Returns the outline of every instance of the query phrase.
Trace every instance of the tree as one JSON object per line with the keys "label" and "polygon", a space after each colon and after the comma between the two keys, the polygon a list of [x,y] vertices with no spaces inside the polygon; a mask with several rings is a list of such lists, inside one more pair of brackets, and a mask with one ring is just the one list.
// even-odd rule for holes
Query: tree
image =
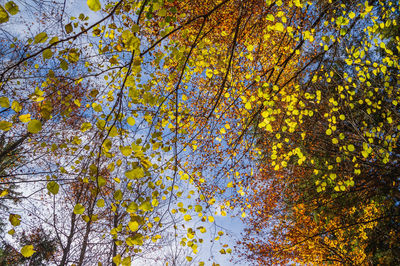
{"label": "tree", "polygon": [[[315,263],[358,264],[371,263],[396,264],[398,256],[395,237],[398,222],[396,173],[397,165],[396,153],[398,129],[392,123],[397,120],[397,97],[392,92],[397,90],[398,56],[384,44],[386,39],[379,28],[389,27],[398,7],[390,10],[384,3],[374,2],[372,7],[367,4],[360,9],[353,5],[342,5],[349,17],[340,16],[333,20],[338,27],[338,36],[349,34],[348,40],[337,36],[335,50],[326,45],[330,57],[322,58],[317,72],[305,79],[299,81],[303,95],[294,112],[300,115],[292,132],[283,132],[282,128],[274,128],[272,134],[261,135],[260,145],[273,148],[265,151],[264,171],[259,178],[264,181],[257,189],[251,203],[258,208],[252,210],[249,227],[241,244],[252,251],[250,255],[243,253],[248,259],[257,261],[262,264],[296,261],[300,263]],[[287,116],[293,117],[293,110],[288,109]],[[380,14],[382,20],[378,22],[375,14]],[[382,51],[379,57],[375,55],[376,50]],[[356,21],[352,24],[350,20],[356,17]],[[351,25],[344,29],[342,25]],[[322,35],[322,42],[327,39]],[[371,16],[365,14],[372,11]],[[266,235],[269,241],[264,241]],[[266,233],[265,228],[270,228]]]}
{"label": "tree", "polygon": [[[66,1],[52,5],[34,1],[8,2],[0,7],[0,22],[7,29],[19,16],[28,23],[38,19],[37,27],[21,27],[25,35],[3,30],[1,52],[4,59],[0,67],[1,97],[0,128],[13,149],[7,149],[7,154],[19,147],[27,160],[16,169],[19,180],[7,172],[8,184],[20,186],[21,199],[7,215],[13,230],[33,232],[39,220],[59,247],[51,262],[82,265],[94,262],[129,265],[133,260],[150,259],[173,243],[189,248],[182,253],[190,263],[198,252],[209,223],[215,223],[215,210],[223,215],[240,213],[259,232],[264,232],[270,218],[276,224],[270,235],[271,245],[248,254],[261,264],[274,256],[275,262],[320,262],[326,259],[345,262],[348,257],[366,258],[369,249],[384,250],[386,241],[354,243],[335,249],[338,243],[345,243],[349,236],[370,236],[397,223],[378,220],[395,208],[396,189],[392,189],[391,198],[381,198],[395,175],[397,130],[392,124],[397,121],[396,107],[388,107],[382,103],[393,102],[397,84],[398,57],[393,37],[382,37],[394,26],[395,6],[378,2],[328,1],[269,0],[177,1],[111,1],[87,0],[88,13],[75,14]],[[363,194],[358,189],[374,194],[374,199],[351,205],[354,199]],[[32,258],[37,250],[28,243],[21,250],[22,255]],[[242,242],[249,248],[261,247],[260,243],[246,236]],[[373,174],[384,172],[379,182],[372,178]],[[366,207],[366,213],[354,212],[354,207]],[[224,245],[221,254],[230,253],[230,249]],[[382,193],[370,189],[376,186],[382,187]],[[361,44],[352,48],[349,40]],[[28,15],[32,11],[37,12],[31,20]]]}

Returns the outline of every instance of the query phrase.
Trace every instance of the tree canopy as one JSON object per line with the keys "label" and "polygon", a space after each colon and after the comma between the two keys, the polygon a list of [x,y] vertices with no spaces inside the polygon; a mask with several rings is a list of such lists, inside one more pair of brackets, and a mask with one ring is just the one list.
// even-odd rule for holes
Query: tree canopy
{"label": "tree canopy", "polygon": [[[217,265],[223,256],[235,263],[269,265],[282,264],[395,265],[400,263],[399,155],[400,112],[399,106],[400,3],[395,1],[309,0],[127,0],[111,1],[90,0],[86,2],[15,0],[0,5],[0,196],[1,229],[0,263],[6,265],[121,265],[142,264],[157,265]],[[222,222],[240,218],[246,227],[239,237],[234,237]]]}

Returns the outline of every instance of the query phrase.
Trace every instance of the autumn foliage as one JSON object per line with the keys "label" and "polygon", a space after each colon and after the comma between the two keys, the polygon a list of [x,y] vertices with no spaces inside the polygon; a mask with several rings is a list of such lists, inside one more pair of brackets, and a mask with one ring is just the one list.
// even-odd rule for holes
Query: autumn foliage
{"label": "autumn foliage", "polygon": [[[1,261],[9,260],[9,254],[19,254],[15,259],[35,264],[118,265],[168,263],[173,264],[215,262],[213,253],[259,265],[304,264],[364,265],[369,264],[396,265],[400,256],[399,239],[399,111],[399,3],[386,1],[317,0],[313,1],[291,0],[197,0],[89,1],[73,5],[67,1],[43,2],[24,0],[0,4],[0,24],[6,28],[16,22],[24,33],[5,30],[1,32],[0,97],[0,210],[5,222],[0,228],[9,238],[22,239],[14,248],[4,237]],[[223,230],[220,221],[238,216],[246,226],[235,246]],[[201,248],[206,240],[219,241],[217,252],[204,253]],[[86,5],[82,14],[79,5]]]}

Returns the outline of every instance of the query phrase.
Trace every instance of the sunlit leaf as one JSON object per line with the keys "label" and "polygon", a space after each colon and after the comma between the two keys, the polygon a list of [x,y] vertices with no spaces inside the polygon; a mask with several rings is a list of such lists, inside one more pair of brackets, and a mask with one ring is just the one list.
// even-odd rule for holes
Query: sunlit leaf
{"label": "sunlit leaf", "polygon": [[87,0],[87,4],[89,8],[93,11],[99,11],[101,9],[101,5],[99,0]]}
{"label": "sunlit leaf", "polygon": [[16,15],[19,11],[19,7],[12,1],[10,1],[5,4],[5,9],[12,15]]}
{"label": "sunlit leaf", "polygon": [[26,246],[22,247],[21,252],[22,255],[27,258],[32,256],[36,251],[34,249],[33,245],[24,245]]}
{"label": "sunlit leaf", "polygon": [[27,128],[28,132],[35,134],[36,133],[40,132],[42,129],[42,123],[38,120],[32,120],[28,123]]}
{"label": "sunlit leaf", "polygon": [[47,188],[49,192],[55,195],[58,194],[59,189],[59,185],[58,183],[54,181],[50,181],[47,185]]}
{"label": "sunlit leaf", "polygon": [[80,205],[79,203],[75,205],[73,212],[76,214],[83,214],[84,210],[85,212],[85,208],[81,203]]}

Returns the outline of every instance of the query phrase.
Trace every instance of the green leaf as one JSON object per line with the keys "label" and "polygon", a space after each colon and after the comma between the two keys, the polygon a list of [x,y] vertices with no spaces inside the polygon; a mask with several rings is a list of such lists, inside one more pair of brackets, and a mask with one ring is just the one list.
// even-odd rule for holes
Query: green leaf
{"label": "green leaf", "polygon": [[50,181],[47,185],[47,188],[49,192],[55,195],[58,194],[59,189],[59,185],[58,183],[54,181]]}
{"label": "green leaf", "polygon": [[0,23],[4,23],[8,21],[9,20],[9,16],[5,9],[4,10],[3,6],[0,5]]}
{"label": "green leaf", "polygon": [[101,9],[101,5],[99,0],[87,0],[87,4],[89,8],[93,11],[95,11],[95,12],[100,10]]}
{"label": "green leaf", "polygon": [[84,206],[80,204],[76,204],[73,211],[75,214],[81,214],[85,211],[85,207]]}
{"label": "green leaf", "polygon": [[37,43],[42,43],[46,41],[48,37],[46,32],[42,32],[40,33],[34,37],[34,42]]}
{"label": "green leaf", "polygon": [[27,245],[23,247],[22,246],[21,253],[22,255],[27,258],[32,256],[36,251],[34,249],[33,245]]}
{"label": "green leaf", "polygon": [[31,120],[28,124],[27,128],[28,132],[35,134],[36,133],[40,132],[42,129],[42,123],[38,120]]}
{"label": "green leaf", "polygon": [[5,8],[11,15],[15,15],[19,12],[19,8],[18,7],[13,1],[10,1],[5,4]]}

